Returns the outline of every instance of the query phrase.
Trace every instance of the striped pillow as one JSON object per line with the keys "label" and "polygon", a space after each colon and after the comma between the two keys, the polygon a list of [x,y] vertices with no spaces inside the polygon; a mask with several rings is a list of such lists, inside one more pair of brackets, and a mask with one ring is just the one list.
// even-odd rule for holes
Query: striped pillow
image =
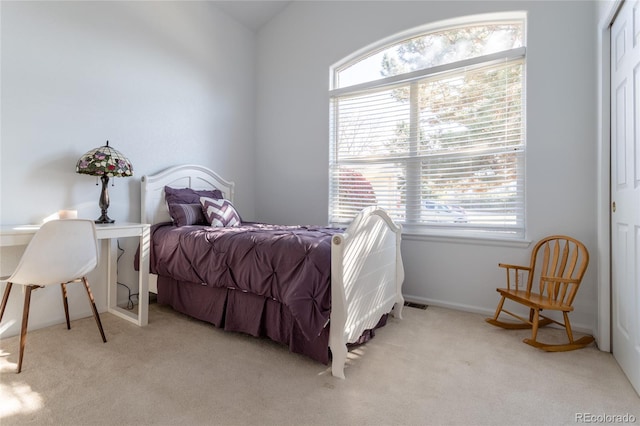
{"label": "striped pillow", "polygon": [[204,215],[211,225],[215,227],[232,227],[241,225],[241,220],[239,215],[231,203],[225,199],[217,199],[205,197],[201,197],[200,201]]}
{"label": "striped pillow", "polygon": [[197,225],[207,224],[207,222],[204,216],[201,204],[185,204],[169,203],[168,207],[170,215],[176,226]]}

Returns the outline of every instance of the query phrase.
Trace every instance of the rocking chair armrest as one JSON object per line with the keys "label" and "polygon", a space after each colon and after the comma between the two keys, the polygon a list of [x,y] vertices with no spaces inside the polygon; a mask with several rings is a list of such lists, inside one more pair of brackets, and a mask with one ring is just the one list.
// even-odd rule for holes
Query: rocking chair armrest
{"label": "rocking chair armrest", "polygon": [[[516,289],[520,288],[520,284],[526,285],[528,286],[529,280],[532,269],[531,267],[511,264],[499,263],[498,266],[506,269],[506,279],[507,289],[510,290],[511,288],[511,283],[512,275],[515,280]],[[524,279],[518,271],[527,271],[527,278]],[[522,284],[520,281],[524,281]],[[515,272],[510,272],[513,270]]]}
{"label": "rocking chair armrest", "polygon": [[499,263],[498,266],[503,268],[510,269],[524,270],[531,271],[531,267],[527,266],[516,265],[503,263]]}

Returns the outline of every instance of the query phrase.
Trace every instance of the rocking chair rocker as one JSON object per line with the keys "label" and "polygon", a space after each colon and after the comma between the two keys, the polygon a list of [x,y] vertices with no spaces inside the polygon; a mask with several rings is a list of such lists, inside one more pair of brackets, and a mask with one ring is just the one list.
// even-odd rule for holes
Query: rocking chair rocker
{"label": "rocking chair rocker", "polygon": [[[530,266],[520,266],[500,263],[499,267],[505,268],[507,276],[507,288],[496,288],[501,297],[493,318],[486,318],[487,323],[507,329],[532,329],[532,337],[523,340],[523,342],[540,349],[553,352],[574,350],[582,348],[594,341],[593,336],[587,335],[574,340],[568,315],[573,309],[573,302],[589,262],[589,254],[584,244],[574,238],[558,235],[544,238],[536,244],[532,251]],[[547,344],[537,340],[538,329],[553,323],[565,327],[569,342],[564,344]],[[506,298],[529,308],[529,316],[528,320],[503,308]],[[542,310],[562,311],[564,323],[542,315]],[[502,321],[498,319],[502,312],[521,321],[517,323]],[[533,292],[534,282],[538,282],[538,293]],[[526,276],[526,287],[523,283]]]}

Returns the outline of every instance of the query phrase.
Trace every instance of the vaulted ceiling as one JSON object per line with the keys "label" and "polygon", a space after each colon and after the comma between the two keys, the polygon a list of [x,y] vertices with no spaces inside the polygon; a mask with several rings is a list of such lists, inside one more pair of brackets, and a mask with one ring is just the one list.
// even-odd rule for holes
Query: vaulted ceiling
{"label": "vaulted ceiling", "polygon": [[217,7],[237,21],[253,31],[257,31],[291,2],[282,0],[267,0],[263,1],[251,0],[228,0],[220,1],[216,0],[211,2]]}

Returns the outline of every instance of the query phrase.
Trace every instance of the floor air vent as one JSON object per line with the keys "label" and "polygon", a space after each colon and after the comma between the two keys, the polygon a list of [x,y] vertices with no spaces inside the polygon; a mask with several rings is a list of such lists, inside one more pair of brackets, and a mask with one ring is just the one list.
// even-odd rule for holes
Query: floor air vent
{"label": "floor air vent", "polygon": [[427,305],[419,303],[409,302],[405,302],[404,305],[405,306],[409,307],[414,308],[425,310],[427,309]]}

